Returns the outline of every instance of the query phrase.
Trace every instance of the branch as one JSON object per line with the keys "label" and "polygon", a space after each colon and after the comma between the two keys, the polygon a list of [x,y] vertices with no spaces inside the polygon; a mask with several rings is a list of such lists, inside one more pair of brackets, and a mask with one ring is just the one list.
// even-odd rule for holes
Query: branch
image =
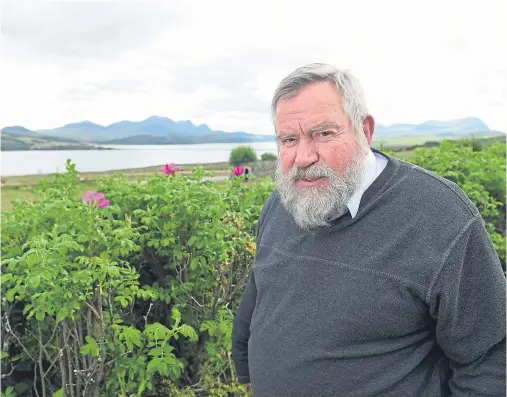
{"label": "branch", "polygon": [[6,325],[6,331],[9,333],[11,333],[18,343],[23,349],[30,359],[36,364],[37,364],[37,359],[36,361],[28,351],[19,338],[13,331],[10,325],[10,323],[8,317],[5,317]]}
{"label": "branch", "polygon": [[145,329],[148,325],[147,323],[147,319],[148,317],[150,312],[153,305],[153,303],[150,303],[149,309],[148,310],[145,316],[143,316],[145,323]]}
{"label": "branch", "polygon": [[46,377],[53,366],[60,357],[61,352],[62,354],[62,348],[63,350],[66,346],[68,340],[68,336],[69,336],[68,334],[66,339],[65,336],[62,332],[62,334],[64,342],[64,346],[59,349],[54,360],[52,361],[50,365],[46,371],[44,375]]}
{"label": "branch", "polygon": [[86,302],[85,302],[87,306],[91,309],[99,321],[103,321],[102,320],[98,312],[97,311],[90,303]]}
{"label": "branch", "polygon": [[8,376],[12,375],[13,371],[15,370],[16,366],[12,366],[11,370],[10,372],[6,374],[2,374],[1,376],[2,380],[4,378],[10,377]]}

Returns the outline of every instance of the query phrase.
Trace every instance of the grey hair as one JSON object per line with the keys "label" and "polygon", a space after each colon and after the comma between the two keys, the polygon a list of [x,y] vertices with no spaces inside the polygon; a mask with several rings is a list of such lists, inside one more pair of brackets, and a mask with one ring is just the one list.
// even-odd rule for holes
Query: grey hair
{"label": "grey hair", "polygon": [[279,84],[274,94],[271,105],[272,121],[276,131],[276,112],[278,104],[281,100],[292,98],[298,94],[303,88],[312,83],[317,82],[328,81],[334,83],[343,98],[344,111],[349,117],[356,134],[363,135],[363,122],[368,113],[366,103],[362,89],[359,83],[350,71],[339,69],[335,66],[323,63],[311,63],[303,66],[295,70],[285,77]]}

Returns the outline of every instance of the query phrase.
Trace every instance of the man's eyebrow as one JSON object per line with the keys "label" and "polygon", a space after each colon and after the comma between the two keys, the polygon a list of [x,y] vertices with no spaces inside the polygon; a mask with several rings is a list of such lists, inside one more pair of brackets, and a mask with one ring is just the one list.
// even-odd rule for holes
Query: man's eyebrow
{"label": "man's eyebrow", "polygon": [[329,129],[333,129],[340,130],[344,127],[342,126],[344,125],[333,122],[323,122],[311,128],[307,131],[307,133],[311,133],[323,131]]}

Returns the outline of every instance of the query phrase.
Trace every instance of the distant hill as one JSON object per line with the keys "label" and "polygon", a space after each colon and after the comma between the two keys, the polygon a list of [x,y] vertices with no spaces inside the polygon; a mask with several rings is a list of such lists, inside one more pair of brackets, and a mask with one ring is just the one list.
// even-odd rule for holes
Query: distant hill
{"label": "distant hill", "polygon": [[3,132],[11,134],[29,135],[33,135],[36,134],[32,131],[21,126],[9,126],[11,127],[6,127],[1,130],[1,132]]}
{"label": "distant hill", "polygon": [[[135,135],[130,137],[112,140],[110,141],[102,142],[102,144],[122,144],[126,145],[130,144],[135,145],[150,144],[150,145],[173,144],[194,144],[217,143],[242,143],[255,142],[249,139],[248,134],[236,133],[227,133],[222,135],[216,134],[181,136],[166,136],[168,137],[149,135]],[[264,141],[274,141],[274,136],[273,135],[265,137]],[[257,140],[257,142],[261,142],[263,140]]]}
{"label": "distant hill", "polygon": [[92,150],[103,149],[102,147],[74,140],[70,140],[60,137],[54,137],[37,134],[32,131],[27,130],[27,133],[22,133],[19,131],[12,132],[11,128],[5,128],[1,130],[1,151],[41,150]]}
{"label": "distant hill", "polygon": [[[13,135],[49,136],[53,140],[109,144],[184,144],[207,143],[241,143],[274,141],[274,134],[265,135],[242,132],[226,132],[218,130],[213,130],[204,124],[196,125],[189,120],[175,121],[165,117],[152,116],[142,121],[121,121],[105,126],[88,121],[69,124],[52,129],[32,131],[20,126],[5,127],[2,131]],[[440,140],[446,138],[450,139],[469,136],[484,137],[502,135],[497,131],[492,131],[481,119],[474,117],[460,119],[439,121],[434,119],[420,124],[398,124],[388,125],[376,124],[374,139],[380,142],[386,140],[409,140],[413,138],[424,138]]]}
{"label": "distant hill", "polygon": [[[258,135],[241,132],[230,133],[211,129],[204,124],[196,126],[190,120],[180,121],[174,121],[168,118],[152,116],[142,121],[120,121],[107,126],[103,126],[87,121],[65,125],[54,129],[37,131],[53,136],[58,136],[77,139],[90,142],[113,143],[136,142],[136,144],[153,144],[160,141],[157,137],[169,138],[162,141],[174,144],[185,143],[229,142],[258,142],[272,140],[274,136]],[[200,138],[206,139],[204,142]],[[132,137],[136,138],[126,140]]]}
{"label": "distant hill", "polygon": [[378,123],[375,127],[375,134],[378,138],[397,137],[407,137],[407,135],[435,135],[448,137],[465,135],[475,133],[485,133],[492,130],[480,119],[473,117],[444,121],[431,120],[420,124],[395,124],[387,126]]}

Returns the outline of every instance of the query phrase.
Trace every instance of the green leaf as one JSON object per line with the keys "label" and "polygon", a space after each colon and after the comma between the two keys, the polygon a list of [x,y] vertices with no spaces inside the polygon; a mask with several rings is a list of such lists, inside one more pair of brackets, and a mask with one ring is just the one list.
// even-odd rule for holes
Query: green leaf
{"label": "green leaf", "polygon": [[41,275],[35,275],[30,281],[31,285],[31,289],[32,288],[36,289],[40,284],[41,280]]}
{"label": "green leaf", "polygon": [[162,362],[161,358],[155,357],[148,363],[147,369],[148,373],[154,373],[155,371],[159,371],[160,365]]}
{"label": "green leaf", "polygon": [[53,397],[64,397],[64,392],[62,387],[61,389],[60,389],[53,393]]}
{"label": "green leaf", "polygon": [[172,318],[175,322],[177,326],[180,323],[181,319],[181,314],[179,310],[175,307],[173,307],[172,310]]}
{"label": "green leaf", "polygon": [[141,340],[141,333],[140,331],[136,329],[132,329],[132,330],[129,334],[129,338],[132,342],[132,343],[141,348],[143,346]]}
{"label": "green leaf", "polygon": [[197,266],[199,263],[199,257],[193,257],[191,261],[189,266],[191,270],[195,270]]}
{"label": "green leaf", "polygon": [[190,326],[186,324],[182,324],[180,328],[180,331],[183,336],[187,337],[191,340],[193,341],[197,341],[198,340],[198,336],[195,330]]}
{"label": "green leaf", "polygon": [[43,311],[40,310],[36,312],[35,316],[38,321],[43,321],[45,318],[45,314],[47,314]]}
{"label": "green leaf", "polygon": [[83,353],[83,349],[87,347],[87,352],[91,354],[93,356],[98,356],[100,350],[97,341],[92,337],[88,335],[84,337],[86,338],[85,339],[88,343],[87,345],[83,345],[81,349],[82,354],[86,354],[88,353]]}
{"label": "green leaf", "polygon": [[161,347],[157,347],[152,349],[148,352],[148,356],[149,355],[153,357],[157,357],[161,356],[163,351]]}
{"label": "green leaf", "polygon": [[67,314],[67,310],[64,308],[60,308],[58,312],[56,318],[56,322],[58,323],[65,319],[65,318]]}
{"label": "green leaf", "polygon": [[195,241],[196,242],[198,238],[197,236],[194,236],[190,237],[190,238],[187,243],[188,246],[190,246],[194,245]]}

